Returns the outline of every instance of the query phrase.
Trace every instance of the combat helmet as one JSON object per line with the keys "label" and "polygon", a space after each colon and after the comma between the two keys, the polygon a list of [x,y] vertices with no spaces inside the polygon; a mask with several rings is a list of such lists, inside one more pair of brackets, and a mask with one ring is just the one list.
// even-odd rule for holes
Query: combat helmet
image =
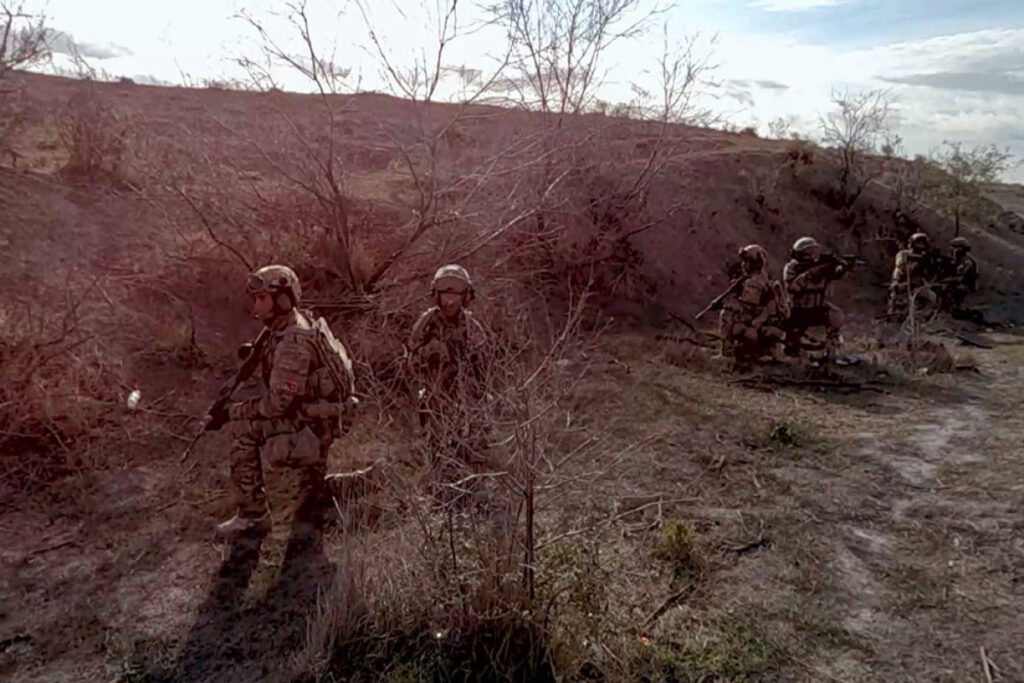
{"label": "combat helmet", "polygon": [[298,305],[301,298],[301,289],[297,275],[292,269],[286,266],[274,264],[262,267],[250,275],[246,285],[246,291],[250,294],[256,294],[262,292],[268,292],[275,295],[284,294],[288,296],[293,308]]}
{"label": "combat helmet", "polygon": [[954,249],[961,249],[967,251],[971,250],[971,245],[967,239],[963,237],[956,237],[950,242],[950,246]]}
{"label": "combat helmet", "polygon": [[738,254],[741,261],[755,261],[759,264],[756,269],[759,270],[767,266],[768,260],[768,255],[764,248],[756,244],[750,244],[740,249]]}
{"label": "combat helmet", "polygon": [[922,232],[912,234],[908,241],[908,245],[913,251],[915,246],[920,246],[923,250],[928,248],[930,241],[928,235]]}
{"label": "combat helmet", "polygon": [[469,298],[473,297],[474,291],[471,279],[467,270],[458,264],[447,264],[437,270],[431,284],[431,293],[435,296],[441,292],[448,291],[462,292]]}
{"label": "combat helmet", "polygon": [[814,238],[809,236],[799,238],[793,245],[792,250],[793,256],[798,259],[803,258],[815,249],[820,249],[820,246]]}

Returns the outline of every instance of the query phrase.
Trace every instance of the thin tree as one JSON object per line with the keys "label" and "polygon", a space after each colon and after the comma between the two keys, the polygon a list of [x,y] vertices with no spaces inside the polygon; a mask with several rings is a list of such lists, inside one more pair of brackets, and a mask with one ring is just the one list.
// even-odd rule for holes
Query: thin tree
{"label": "thin tree", "polygon": [[46,60],[50,57],[49,32],[45,25],[45,16],[40,13],[33,13],[26,10],[24,1],[0,0],[0,94],[5,90],[2,83],[11,71],[30,67]]}
{"label": "thin tree", "polygon": [[819,118],[823,145],[833,147],[838,153],[840,173],[839,178],[839,187],[845,210],[849,211],[867,185],[877,174],[866,162],[866,156],[876,152],[888,133],[894,100],[889,92],[884,90],[857,91],[833,89],[830,97],[835,109]]}
{"label": "thin tree", "polygon": [[528,108],[558,115],[578,114],[590,109],[606,74],[602,58],[614,43],[639,36],[647,27],[651,18],[660,12],[657,8],[645,10],[643,0],[503,0],[490,6],[489,10],[495,22],[506,30],[513,50],[510,60],[511,73],[504,84],[513,102]]}
{"label": "thin tree", "polygon": [[934,179],[930,192],[934,204],[938,210],[954,219],[956,236],[960,235],[962,218],[976,218],[984,212],[984,199],[982,195],[984,185],[996,182],[1010,168],[1012,156],[1008,151],[999,149],[994,145],[978,146],[968,149],[962,143],[946,140],[941,150],[933,156],[932,163],[943,172]]}

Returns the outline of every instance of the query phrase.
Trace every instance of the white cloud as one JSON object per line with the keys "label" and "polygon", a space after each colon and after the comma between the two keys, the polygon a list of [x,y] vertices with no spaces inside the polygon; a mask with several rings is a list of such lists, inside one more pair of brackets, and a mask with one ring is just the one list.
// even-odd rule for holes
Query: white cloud
{"label": "white cloud", "polygon": [[845,4],[849,0],[755,0],[747,4],[747,6],[771,12],[800,12],[825,7],[835,6]]}
{"label": "white cloud", "polygon": [[[816,134],[818,115],[830,109],[830,87],[889,88],[899,97],[897,125],[910,153],[926,153],[949,137],[971,144],[1009,145],[1018,157],[1024,157],[1024,95],[1015,92],[1024,70],[1024,28],[975,31],[846,51],[827,44],[805,44],[791,34],[721,30],[712,61],[722,65],[716,76],[726,83],[717,101],[706,101],[740,125],[762,125],[780,116],[794,119],[793,129],[804,134]],[[242,52],[252,54],[251,31],[231,16],[242,1],[180,0],[177,5],[142,6],[133,0],[104,0],[108,11],[96,12],[94,4],[72,0],[49,0],[54,28],[73,31],[77,39],[96,45],[123,45],[132,52],[98,62],[112,75],[149,74],[162,81],[180,81],[182,71],[198,79],[240,76],[229,58]],[[660,38],[619,44],[606,55],[610,82],[599,95],[606,100],[628,100],[633,96],[628,84],[635,81],[656,88],[652,72],[662,46]],[[349,41],[366,41],[362,21],[350,14],[339,17],[330,3],[313,0],[309,6],[316,11],[314,29],[329,44],[338,41],[338,60],[362,72],[364,88],[380,88],[376,65]],[[413,14],[396,16],[387,2],[372,6],[390,53],[400,61],[423,55],[416,50],[433,36]],[[674,33],[715,34],[729,17],[722,13],[722,0],[692,0],[678,17]],[[483,32],[452,45],[445,63],[487,69],[488,56],[502,37]],[[774,12],[795,12],[847,3],[855,0],[745,0],[748,6]],[[278,5],[272,0],[245,0],[257,15]],[[267,17],[268,27],[282,29],[281,18]],[[285,87],[301,89],[304,84],[285,79]],[[1024,181],[1024,166],[1015,175]]]}

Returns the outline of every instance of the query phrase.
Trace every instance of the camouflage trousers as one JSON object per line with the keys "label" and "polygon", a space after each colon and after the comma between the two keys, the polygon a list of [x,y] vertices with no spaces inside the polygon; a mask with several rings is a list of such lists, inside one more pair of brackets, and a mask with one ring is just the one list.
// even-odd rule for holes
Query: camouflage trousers
{"label": "camouflage trousers", "polygon": [[787,354],[794,356],[798,355],[803,347],[802,339],[809,329],[813,327],[824,327],[826,334],[825,349],[827,353],[832,353],[839,346],[841,338],[841,329],[844,319],[843,310],[832,304],[826,302],[824,306],[812,308],[794,308],[786,324],[786,338],[785,342]]}
{"label": "camouflage trousers", "polygon": [[268,503],[264,483],[262,453],[269,465],[299,468],[303,470],[303,489],[310,492],[320,491],[323,487],[328,449],[333,438],[330,429],[321,424],[304,422],[296,419],[238,421],[233,426],[234,443],[231,450],[230,463],[231,480],[239,515],[257,518],[268,510]]}
{"label": "camouflage trousers", "polygon": [[722,310],[719,320],[720,352],[723,357],[731,357],[741,362],[755,361],[761,357],[771,354],[784,335],[778,320],[770,319],[759,327],[754,327],[749,317],[738,315],[732,310]]}

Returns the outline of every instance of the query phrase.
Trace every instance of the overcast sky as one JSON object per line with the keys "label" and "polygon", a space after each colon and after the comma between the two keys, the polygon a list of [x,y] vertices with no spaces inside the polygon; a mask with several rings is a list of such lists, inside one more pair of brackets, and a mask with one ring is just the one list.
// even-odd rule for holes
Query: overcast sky
{"label": "overcast sky", "polygon": [[[780,116],[793,118],[793,130],[814,134],[819,113],[828,110],[830,87],[889,88],[898,100],[896,125],[909,153],[927,153],[947,139],[1009,147],[1019,161],[1024,155],[1024,0],[682,0],[664,18],[675,36],[701,31],[705,36],[718,35],[714,56],[723,85],[717,105],[737,126],[756,125],[766,133],[768,121]],[[180,83],[184,74],[193,79],[239,76],[232,59],[242,53],[253,53],[252,30],[235,15],[245,7],[284,37],[283,25],[266,12],[282,3],[266,0],[182,0],[149,4],[134,0],[39,0],[51,27],[72,35],[95,65],[112,75]],[[378,86],[375,64],[357,45],[366,43],[366,29],[358,12],[344,1],[310,0],[315,39],[337,47],[339,60],[362,72],[365,87]],[[397,61],[411,59],[416,47],[429,41],[419,1],[369,0],[375,25]],[[644,82],[662,48],[661,35],[656,31],[645,39],[620,46],[609,54],[609,82],[602,93],[607,99],[628,98],[630,81]],[[446,63],[487,68],[496,36],[482,31],[454,43]],[[1011,172],[1011,179],[1024,182],[1024,165]],[[473,14],[473,3],[465,2],[464,22]]]}

